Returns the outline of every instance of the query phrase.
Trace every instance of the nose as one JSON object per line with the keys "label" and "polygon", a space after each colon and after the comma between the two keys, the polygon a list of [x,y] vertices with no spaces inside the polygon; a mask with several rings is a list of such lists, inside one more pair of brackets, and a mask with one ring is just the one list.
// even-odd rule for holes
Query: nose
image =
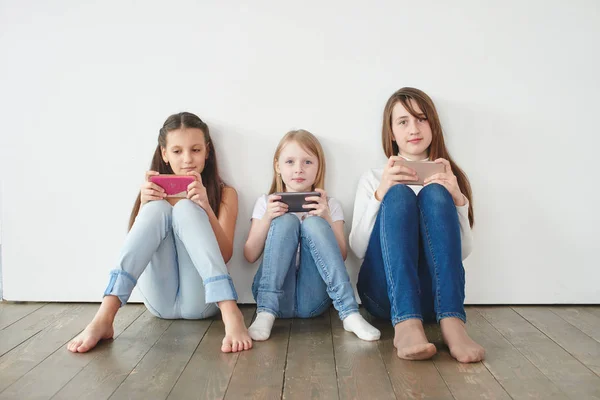
{"label": "nose", "polygon": [[301,162],[297,163],[297,164],[295,168],[295,172],[298,173],[303,173],[304,166],[302,162]]}
{"label": "nose", "polygon": [[184,153],[184,163],[192,163],[193,160],[191,152],[187,151],[185,152]]}
{"label": "nose", "polygon": [[408,129],[410,134],[418,134],[419,132],[419,130],[416,122],[416,118],[411,118],[408,123],[409,123]]}

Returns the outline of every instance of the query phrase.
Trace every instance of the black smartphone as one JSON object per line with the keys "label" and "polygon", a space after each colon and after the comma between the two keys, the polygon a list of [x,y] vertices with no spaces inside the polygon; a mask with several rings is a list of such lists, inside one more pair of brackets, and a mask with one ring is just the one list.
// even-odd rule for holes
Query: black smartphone
{"label": "black smartphone", "polygon": [[279,201],[288,205],[288,212],[308,212],[313,209],[307,208],[303,208],[303,205],[308,204],[317,204],[313,201],[306,201],[306,197],[312,197],[322,195],[318,192],[282,192],[278,193],[274,193],[274,195],[282,196]]}

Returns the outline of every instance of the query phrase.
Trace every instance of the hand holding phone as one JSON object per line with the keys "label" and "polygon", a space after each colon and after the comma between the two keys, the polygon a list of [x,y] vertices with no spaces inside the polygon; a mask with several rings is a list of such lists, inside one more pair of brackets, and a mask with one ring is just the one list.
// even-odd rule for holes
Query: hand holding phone
{"label": "hand holding phone", "polygon": [[445,169],[444,165],[433,161],[413,161],[402,159],[403,160],[396,161],[394,165],[399,165],[407,167],[414,171],[415,171],[417,179],[415,180],[404,182],[402,183],[417,185],[424,185],[424,180],[436,174],[443,173]]}
{"label": "hand holding phone", "polygon": [[309,207],[305,208],[304,205],[317,204],[319,203],[315,199],[311,200],[306,200],[307,197],[320,197],[321,193],[315,191],[311,192],[283,192],[275,193],[273,194],[280,197],[280,202],[286,204],[288,208],[287,212],[306,212],[311,211]]}
{"label": "hand holding phone", "polygon": [[148,178],[149,182],[159,187],[165,195],[163,198],[167,197],[174,198],[186,198],[188,186],[196,180],[195,176],[187,175],[151,174]]}

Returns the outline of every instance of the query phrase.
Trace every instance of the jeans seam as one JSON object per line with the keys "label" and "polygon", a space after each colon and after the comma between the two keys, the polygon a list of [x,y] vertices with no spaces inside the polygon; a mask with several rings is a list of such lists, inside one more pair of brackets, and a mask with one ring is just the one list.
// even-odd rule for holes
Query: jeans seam
{"label": "jeans seam", "polygon": [[389,274],[386,268],[385,264],[390,265],[388,245],[387,244],[385,228],[385,212],[386,206],[385,202],[381,202],[381,218],[382,222],[380,228],[382,231],[380,235],[380,239],[382,250],[382,255],[384,259],[384,270],[390,289],[388,292],[388,297],[391,292],[390,304],[391,306],[391,315],[393,316],[397,314],[397,309],[395,304],[396,296],[395,288],[393,279],[390,279]]}
{"label": "jeans seam", "polygon": [[[333,287],[333,284],[331,282],[331,278],[325,265],[321,257],[319,252],[317,251],[313,241],[310,237],[305,235],[301,236],[308,241],[309,246],[311,250],[311,254],[316,264],[320,266],[323,273],[327,278],[327,282],[325,282],[328,287]],[[339,293],[337,291],[335,294],[335,301],[341,309],[342,304],[339,297]],[[344,311],[339,311],[342,312]]]}
{"label": "jeans seam", "polygon": [[419,213],[421,217],[421,220],[423,223],[425,234],[427,241],[427,250],[431,255],[433,263],[436,284],[435,291],[435,303],[436,309],[433,311],[437,314],[441,308],[441,299],[440,301],[441,292],[439,284],[439,278],[437,261],[434,253],[431,248],[432,244],[431,239],[429,232],[428,225],[421,207],[419,207]]}

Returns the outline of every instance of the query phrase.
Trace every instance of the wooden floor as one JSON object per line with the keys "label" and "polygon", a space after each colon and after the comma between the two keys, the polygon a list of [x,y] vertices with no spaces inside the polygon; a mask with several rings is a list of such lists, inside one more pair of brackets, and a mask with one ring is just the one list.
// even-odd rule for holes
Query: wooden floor
{"label": "wooden floor", "polygon": [[[438,345],[439,353],[429,362],[409,362],[398,359],[394,353],[392,328],[385,321],[371,320],[383,332],[380,342],[364,342],[344,331],[335,311],[311,320],[277,320],[270,341],[255,344],[254,350],[238,354],[223,354],[219,350],[223,334],[222,322],[218,319],[201,321],[161,320],[148,313],[142,305],[129,305],[120,310],[115,325],[115,340],[101,343],[98,348],[88,354],[72,354],[65,349],[66,343],[85,327],[96,311],[98,304],[27,303],[23,304],[0,303],[0,399],[243,399],[247,398],[262,399],[394,399],[600,399],[600,307],[468,307],[468,329],[472,337],[487,349],[487,359],[482,363],[463,365],[455,362],[441,343],[439,329],[435,326],[427,326],[428,337]],[[252,319],[255,308],[246,305],[242,309],[248,324]]]}

